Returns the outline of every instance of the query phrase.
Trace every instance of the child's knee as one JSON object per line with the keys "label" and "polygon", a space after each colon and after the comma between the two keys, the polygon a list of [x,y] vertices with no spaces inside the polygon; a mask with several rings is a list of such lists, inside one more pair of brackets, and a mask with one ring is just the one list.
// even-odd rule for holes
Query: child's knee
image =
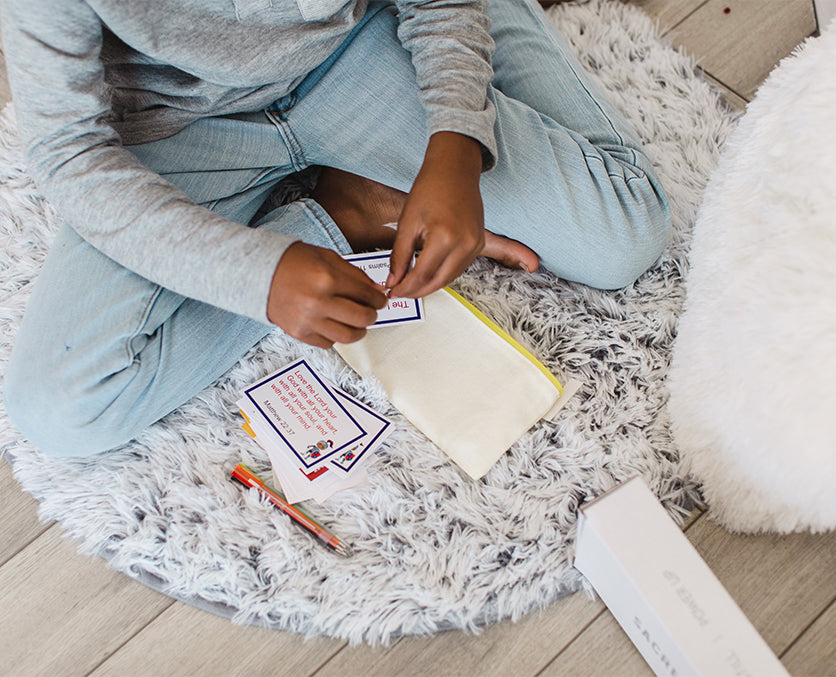
{"label": "child's knee", "polygon": [[613,230],[613,237],[605,243],[588,273],[588,279],[583,281],[590,286],[601,289],[618,289],[631,285],[658,260],[667,245],[670,228],[670,213],[665,199],[651,196],[624,212],[622,227]]}
{"label": "child's knee", "polygon": [[46,454],[56,456],[82,456],[91,455],[117,446],[119,442],[90,413],[83,392],[72,383],[62,382],[60,374],[48,373],[37,358],[31,360],[14,354],[8,364],[3,384],[5,408],[10,419],[29,441]]}
{"label": "child's knee", "polygon": [[[579,234],[575,241],[557,238],[552,252],[544,251],[543,264],[559,276],[594,288],[612,290],[629,286],[655,263],[667,245],[671,222],[668,201],[655,178],[647,174],[628,178],[612,177],[607,189],[591,198],[576,213],[577,222],[567,230]],[[555,267],[550,267],[549,254],[553,257]]]}

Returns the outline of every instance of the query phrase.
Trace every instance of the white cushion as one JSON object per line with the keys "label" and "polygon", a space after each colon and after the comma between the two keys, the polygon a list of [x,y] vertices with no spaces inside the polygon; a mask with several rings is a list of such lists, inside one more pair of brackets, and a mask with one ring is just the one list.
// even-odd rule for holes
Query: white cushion
{"label": "white cushion", "polygon": [[679,328],[669,380],[672,429],[684,461],[701,482],[711,515],[731,529],[742,531],[821,531],[836,528],[836,292],[836,28],[833,24],[820,38],[810,38],[800,51],[783,61],[757,93],[732,136],[709,183],[695,226],[685,308]]}

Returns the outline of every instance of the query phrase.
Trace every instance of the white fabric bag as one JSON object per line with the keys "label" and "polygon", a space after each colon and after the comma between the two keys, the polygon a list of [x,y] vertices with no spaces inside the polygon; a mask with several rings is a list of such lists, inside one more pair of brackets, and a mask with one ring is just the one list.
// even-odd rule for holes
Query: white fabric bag
{"label": "white fabric bag", "polygon": [[424,298],[425,321],[421,323],[371,329],[360,342],[334,346],[344,360],[361,375],[375,377],[380,381],[393,405],[470,476],[475,479],[482,477],[512,444],[541,418],[554,416],[579,385],[573,381],[565,387],[530,353],[476,308],[452,290],[444,289]]}

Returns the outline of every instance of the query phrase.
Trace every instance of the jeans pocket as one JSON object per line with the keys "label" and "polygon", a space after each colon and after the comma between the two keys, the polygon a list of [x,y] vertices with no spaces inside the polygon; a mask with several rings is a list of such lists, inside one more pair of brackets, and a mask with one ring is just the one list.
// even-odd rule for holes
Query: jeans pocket
{"label": "jeans pocket", "polygon": [[262,11],[272,7],[272,0],[233,0],[236,13],[236,17],[238,21],[243,21]]}
{"label": "jeans pocket", "polygon": [[347,4],[349,0],[296,0],[299,9],[304,20],[309,22],[322,21],[334,15]]}

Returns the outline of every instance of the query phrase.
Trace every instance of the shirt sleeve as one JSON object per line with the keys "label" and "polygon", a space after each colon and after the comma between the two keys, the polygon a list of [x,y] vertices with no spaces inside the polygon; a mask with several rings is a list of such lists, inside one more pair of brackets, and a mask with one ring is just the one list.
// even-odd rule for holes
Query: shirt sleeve
{"label": "shirt sleeve", "polygon": [[481,143],[483,151],[483,170],[491,169],[496,161],[497,151],[494,133],[495,109],[487,94],[487,89],[493,77],[491,61],[495,45],[489,33],[490,22],[486,12],[487,0],[396,0],[400,18],[398,36],[404,47],[410,51],[416,72],[421,99],[427,113],[429,135],[439,131],[453,131],[472,137]]}
{"label": "shirt sleeve", "polygon": [[266,308],[272,277],[279,260],[294,239],[262,229],[253,229],[230,221],[194,203],[181,191],[144,166],[121,143],[119,136],[107,122],[110,112],[100,57],[102,42],[102,22],[83,0],[25,0],[0,0],[4,47],[14,103],[29,169],[39,189],[73,228],[93,246],[128,269],[178,293],[267,323]]}

